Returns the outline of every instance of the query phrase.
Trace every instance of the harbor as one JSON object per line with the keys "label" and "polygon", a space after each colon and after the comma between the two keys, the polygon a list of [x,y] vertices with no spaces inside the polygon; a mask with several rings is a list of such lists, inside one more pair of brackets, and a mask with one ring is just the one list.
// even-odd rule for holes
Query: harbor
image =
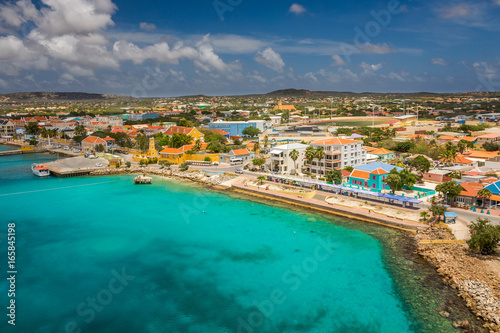
{"label": "harbor", "polygon": [[82,156],[78,156],[80,157],[75,157],[57,160],[44,165],[50,170],[50,173],[58,177],[63,178],[71,177],[82,176],[88,175],[103,168],[96,165],[108,165],[108,161],[103,158],[90,159]]}

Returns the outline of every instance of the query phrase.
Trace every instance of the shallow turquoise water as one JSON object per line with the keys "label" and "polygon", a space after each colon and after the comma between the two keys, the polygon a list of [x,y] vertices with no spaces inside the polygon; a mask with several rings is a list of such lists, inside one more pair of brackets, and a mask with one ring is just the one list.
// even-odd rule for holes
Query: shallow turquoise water
{"label": "shallow turquoise water", "polygon": [[[54,160],[50,155],[22,155],[0,158],[0,209],[2,216],[0,233],[6,232],[8,222],[16,222],[17,246],[17,323],[15,332],[155,332],[397,332],[430,331],[420,315],[405,304],[386,266],[380,241],[361,231],[328,221],[320,216],[238,199],[186,183],[156,179],[153,186],[133,186],[132,176],[57,179],[52,177],[43,179],[32,176],[29,166],[33,161]],[[2,304],[6,304],[7,281],[0,281]],[[439,331],[451,330],[450,322],[445,322]],[[6,271],[6,259],[0,259],[0,270]]]}

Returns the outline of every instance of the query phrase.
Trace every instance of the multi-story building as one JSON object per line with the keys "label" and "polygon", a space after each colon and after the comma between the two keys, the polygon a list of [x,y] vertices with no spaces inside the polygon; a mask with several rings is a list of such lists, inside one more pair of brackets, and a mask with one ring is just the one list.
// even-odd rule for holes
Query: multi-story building
{"label": "multi-story building", "polygon": [[0,136],[3,137],[10,137],[15,135],[16,133],[16,128],[14,123],[8,120],[4,120],[0,119]]}
{"label": "multi-story building", "polygon": [[246,128],[250,127],[254,127],[258,129],[262,132],[264,132],[266,128],[266,120],[252,120],[250,121],[221,121],[213,122],[209,123],[209,127],[211,130],[215,129],[219,129],[229,133],[231,137],[232,136],[241,136],[243,135],[242,131]]}
{"label": "multi-story building", "polygon": [[[305,152],[308,146],[308,145],[297,143],[289,144],[277,146],[272,149],[270,153],[271,169],[273,172],[284,173],[288,174],[300,171],[305,157]],[[298,157],[295,161],[290,157],[290,153],[295,149],[298,153]]]}
{"label": "multi-story building", "polygon": [[363,142],[361,141],[339,138],[332,138],[312,142],[311,146],[317,149],[319,147],[323,148],[324,156],[319,162],[316,158],[310,163],[306,159],[306,166],[311,174],[325,175],[331,170],[340,168],[341,169],[347,166],[356,166],[366,164],[366,151],[363,147]]}

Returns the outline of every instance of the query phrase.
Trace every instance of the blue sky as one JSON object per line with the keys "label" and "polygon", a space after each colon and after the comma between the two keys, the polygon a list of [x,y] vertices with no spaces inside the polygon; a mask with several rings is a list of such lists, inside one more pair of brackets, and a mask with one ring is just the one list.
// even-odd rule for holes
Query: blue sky
{"label": "blue sky", "polygon": [[500,91],[500,21],[500,0],[462,1],[458,0],[428,1],[303,1],[219,0],[197,1],[65,0],[16,0],[0,2],[0,93],[23,91],[76,91],[109,93],[146,97],[194,94],[221,95],[260,93],[287,88],[364,92],[429,92]]}

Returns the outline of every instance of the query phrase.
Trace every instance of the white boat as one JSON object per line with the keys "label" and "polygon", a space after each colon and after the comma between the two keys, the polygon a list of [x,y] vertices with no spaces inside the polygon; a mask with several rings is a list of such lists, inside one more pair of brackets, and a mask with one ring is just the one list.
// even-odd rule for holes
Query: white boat
{"label": "white boat", "polygon": [[48,168],[41,164],[38,164],[34,163],[33,165],[32,163],[31,169],[34,175],[41,177],[45,177],[50,175],[50,171]]}

